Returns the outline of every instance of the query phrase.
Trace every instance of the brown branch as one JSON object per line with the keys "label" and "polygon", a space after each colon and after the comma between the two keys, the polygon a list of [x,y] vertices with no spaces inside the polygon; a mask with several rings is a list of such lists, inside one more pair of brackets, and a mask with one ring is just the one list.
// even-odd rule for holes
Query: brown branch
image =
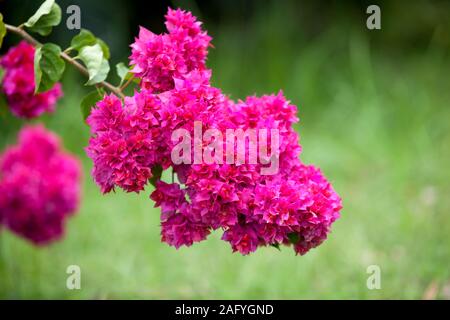
{"label": "brown branch", "polygon": [[[41,45],[41,43],[34,38],[23,29],[19,27],[17,27],[7,24],[5,24],[7,31],[14,33],[20,36],[28,42],[35,46]],[[61,58],[65,60],[68,63],[72,65],[81,73],[85,76],[89,78],[89,73],[87,69],[73,58],[66,53],[61,51]],[[122,93],[121,89],[109,83],[109,82],[104,81],[97,84],[101,86],[114,93],[120,97],[120,98],[124,98],[124,94]]]}
{"label": "brown branch", "polygon": [[127,81],[127,82],[120,87],[120,90],[123,92],[134,79],[132,75]]}

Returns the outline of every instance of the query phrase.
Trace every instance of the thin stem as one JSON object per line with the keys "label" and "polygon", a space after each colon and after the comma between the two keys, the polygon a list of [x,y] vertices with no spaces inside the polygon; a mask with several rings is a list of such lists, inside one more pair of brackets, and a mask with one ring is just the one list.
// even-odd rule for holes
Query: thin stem
{"label": "thin stem", "polygon": [[8,24],[5,24],[7,31],[17,34],[27,41],[35,46],[41,45],[40,44],[40,43],[19,26],[20,27],[16,27]]}
{"label": "thin stem", "polygon": [[67,54],[71,54],[69,53],[74,49],[71,47],[67,47],[69,48],[66,48],[63,52]]}
{"label": "thin stem", "polygon": [[[35,46],[41,45],[41,43],[34,38],[24,30],[24,29],[7,24],[5,24],[7,30],[20,36],[25,40]],[[89,78],[89,73],[87,69],[81,64],[74,59],[65,52],[61,52],[60,56],[68,63],[72,65],[81,73],[85,76]],[[114,93],[123,99],[125,97],[121,90],[108,82],[104,81],[97,84]]]}
{"label": "thin stem", "polygon": [[134,79],[132,75],[127,81],[125,84],[120,87],[120,90],[123,92],[125,88],[127,88],[130,83],[134,80]]}

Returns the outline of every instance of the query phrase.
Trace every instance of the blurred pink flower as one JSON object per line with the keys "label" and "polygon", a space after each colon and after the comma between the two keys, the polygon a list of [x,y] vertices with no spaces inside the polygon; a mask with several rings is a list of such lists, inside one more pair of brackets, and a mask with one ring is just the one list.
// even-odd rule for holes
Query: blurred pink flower
{"label": "blurred pink flower", "polygon": [[17,145],[7,148],[0,156],[0,223],[11,230],[38,245],[44,245],[63,236],[65,220],[77,210],[79,204],[81,169],[79,161],[73,156],[63,151],[58,136],[41,126],[23,128],[19,135],[19,140]]}
{"label": "blurred pink flower", "polygon": [[34,58],[35,48],[29,43],[22,41],[16,46],[10,49],[0,60],[0,64],[5,70],[4,76],[2,80],[1,89],[5,95],[10,108],[13,114],[19,117],[26,118],[32,118],[37,117],[45,112],[54,112],[56,101],[63,95],[60,83],[58,83],[52,88],[46,92],[35,94],[34,71]]}

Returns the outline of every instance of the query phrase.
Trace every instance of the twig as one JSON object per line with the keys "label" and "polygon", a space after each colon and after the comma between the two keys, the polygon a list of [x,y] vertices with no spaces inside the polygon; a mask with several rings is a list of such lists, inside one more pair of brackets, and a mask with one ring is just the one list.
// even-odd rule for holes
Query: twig
{"label": "twig", "polygon": [[123,92],[125,88],[127,88],[130,83],[134,80],[134,78],[132,75],[127,81],[127,82],[120,87],[120,90]]}
{"label": "twig", "polygon": [[[7,30],[20,36],[28,42],[37,47],[42,44],[34,38],[24,30],[24,29],[7,24],[5,24]],[[85,76],[89,78],[89,73],[87,69],[73,58],[66,53],[61,51],[61,58],[63,59],[68,63],[72,65],[81,73]],[[121,90],[117,87],[108,82],[104,81],[97,84],[101,86],[114,93],[123,99],[125,97]]]}

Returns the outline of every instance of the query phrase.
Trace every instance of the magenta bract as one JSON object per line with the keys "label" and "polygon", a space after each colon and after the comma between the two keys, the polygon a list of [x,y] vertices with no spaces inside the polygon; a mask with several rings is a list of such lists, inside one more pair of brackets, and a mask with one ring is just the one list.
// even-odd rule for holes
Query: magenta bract
{"label": "magenta bract", "polygon": [[[152,168],[160,165],[163,169],[172,168],[177,181],[172,183],[157,181],[155,190],[150,196],[161,209],[161,240],[177,248],[183,245],[189,246],[206,238],[212,230],[220,229],[224,230],[222,239],[230,243],[233,250],[247,255],[261,246],[291,245],[297,254],[304,254],[324,241],[330,231],[331,224],[338,218],[342,207],[341,200],[318,168],[303,164],[299,159],[301,147],[292,125],[297,122],[297,107],[289,102],[282,93],[247,98],[243,101],[234,102],[210,83],[211,71],[206,68],[205,63],[210,37],[201,30],[199,22],[188,12],[169,9],[166,19],[168,34],[156,35],[143,28],[132,47],[131,63],[134,67],[133,71],[141,80],[141,90],[123,102],[113,95],[107,96],[95,106],[87,120],[92,134],[87,151],[94,163],[93,177],[104,193],[119,187],[129,192],[142,192],[152,175]],[[279,134],[279,147],[275,155],[279,164],[276,174],[260,174],[263,164],[235,163],[175,163],[170,156],[175,144],[171,139],[173,131],[181,129],[195,137],[195,122],[201,122],[204,130],[217,129],[223,132],[229,129],[275,129]],[[247,143],[244,153],[248,155],[249,151]],[[191,150],[195,149],[193,140]]]}
{"label": "magenta bract", "polygon": [[174,78],[180,77],[188,73],[193,70],[204,70],[207,54],[207,49],[210,43],[211,39],[206,32],[201,30],[201,25],[191,13],[180,10],[175,10],[169,9],[166,18],[166,26],[169,32],[165,34],[157,35],[142,27],[140,29],[139,36],[131,46],[132,50],[130,61],[134,66],[132,70],[137,77],[141,78],[141,86],[153,92],[161,92],[169,90],[174,87]]}

